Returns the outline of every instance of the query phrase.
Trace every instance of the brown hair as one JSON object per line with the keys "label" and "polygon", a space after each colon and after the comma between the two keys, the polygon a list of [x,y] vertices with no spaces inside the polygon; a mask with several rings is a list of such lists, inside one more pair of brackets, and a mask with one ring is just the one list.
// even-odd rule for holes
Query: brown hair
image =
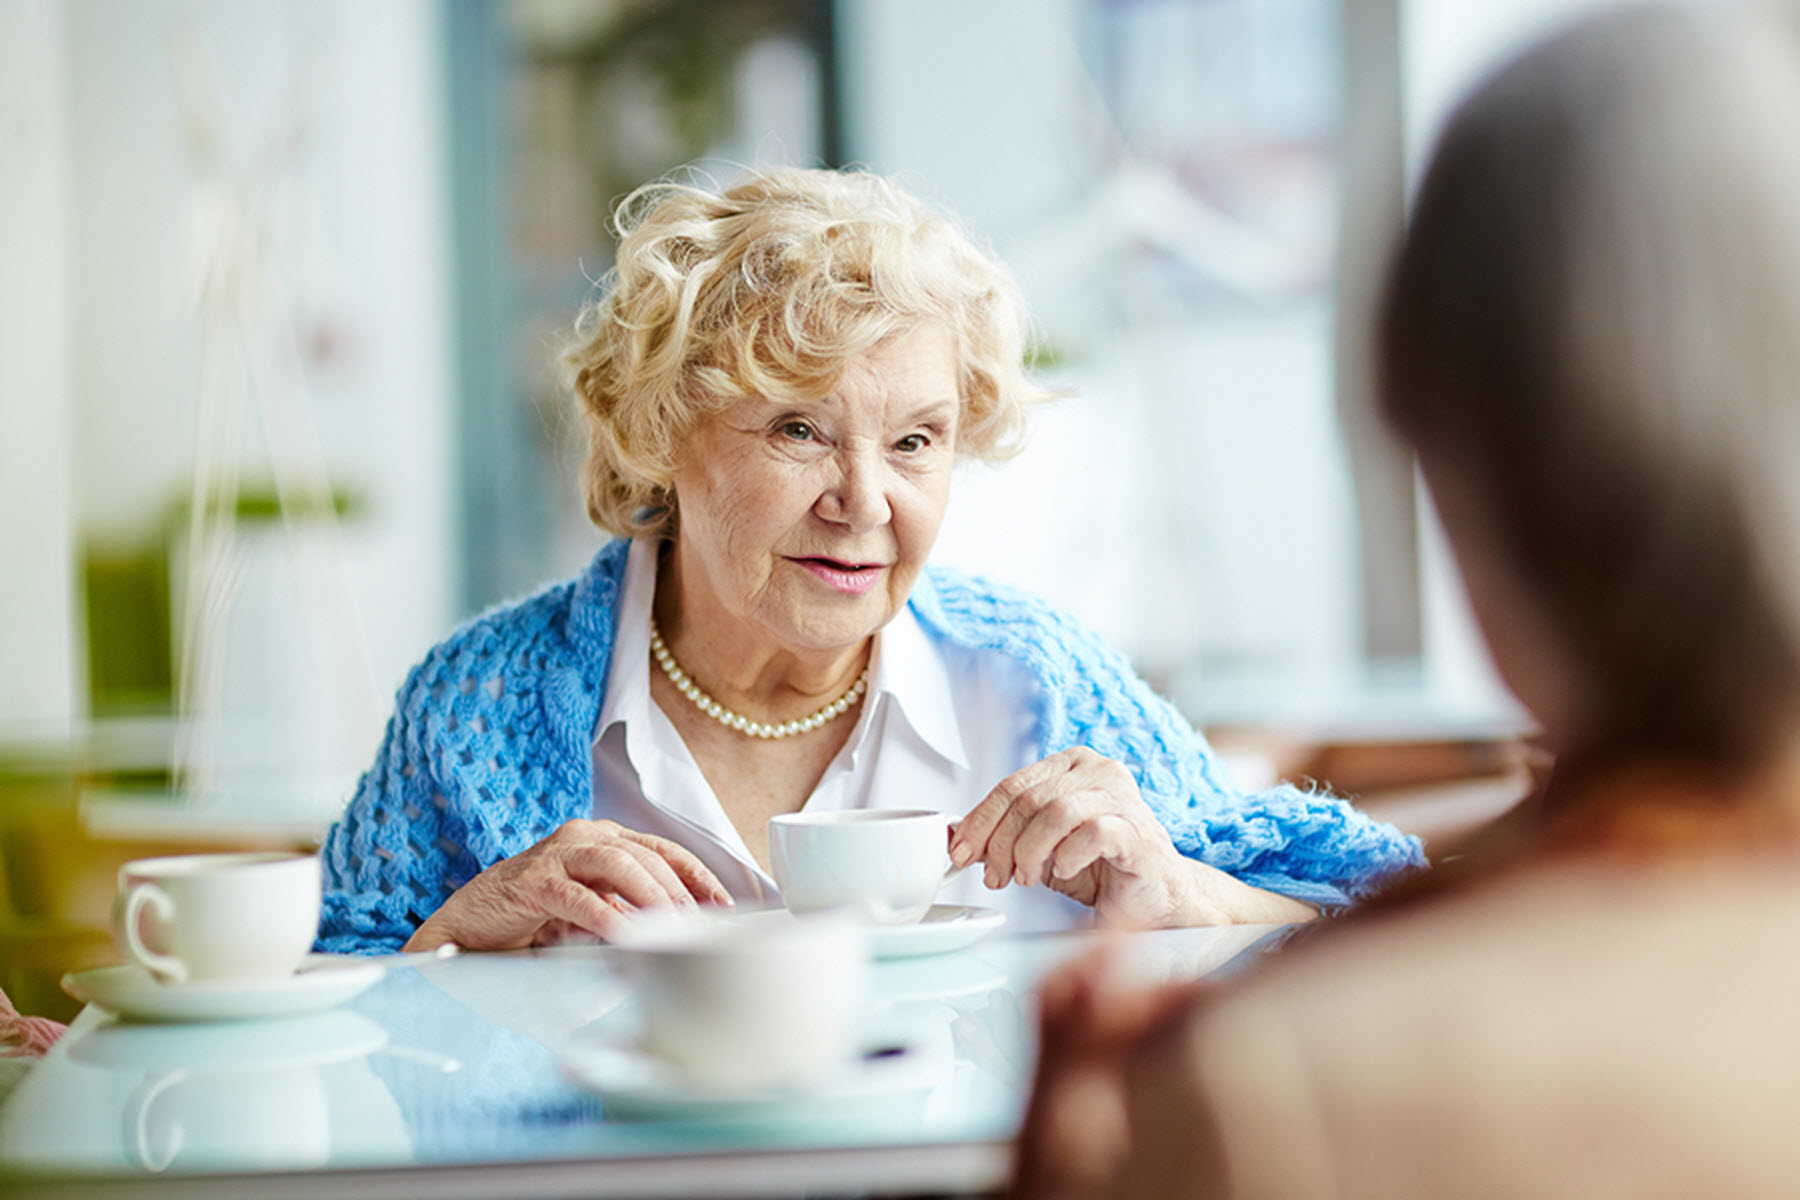
{"label": "brown hair", "polygon": [[1500,557],[1594,695],[1587,739],[1726,763],[1763,752],[1800,710],[1800,215],[1800,51],[1790,8],[1654,6],[1604,15],[1548,41],[1496,74],[1456,111],[1437,147],[1385,292],[1378,346],[1384,412],[1434,475],[1452,475]]}

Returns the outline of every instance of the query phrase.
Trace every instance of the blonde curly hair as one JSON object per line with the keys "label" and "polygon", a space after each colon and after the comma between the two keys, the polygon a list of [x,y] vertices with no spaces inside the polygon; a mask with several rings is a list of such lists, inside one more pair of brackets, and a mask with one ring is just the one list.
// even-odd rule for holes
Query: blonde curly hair
{"label": "blonde curly hair", "polygon": [[589,516],[600,528],[621,536],[668,533],[677,517],[671,480],[687,438],[700,418],[752,394],[809,402],[830,393],[850,361],[896,335],[932,324],[954,335],[961,403],[957,454],[995,462],[1018,451],[1027,408],[1047,395],[1022,370],[1031,324],[1008,271],[955,224],[880,176],[857,171],[777,169],[756,172],[721,192],[666,178],[636,190],[617,207],[613,222],[620,239],[617,263],[575,325],[575,341],[562,360],[590,437],[583,479]]}

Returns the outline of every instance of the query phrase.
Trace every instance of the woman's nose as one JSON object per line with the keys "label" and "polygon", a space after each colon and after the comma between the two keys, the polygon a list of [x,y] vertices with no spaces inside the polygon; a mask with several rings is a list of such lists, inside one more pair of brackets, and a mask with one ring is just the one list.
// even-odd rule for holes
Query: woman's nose
{"label": "woman's nose", "polygon": [[821,496],[816,510],[825,519],[848,526],[854,530],[877,528],[887,523],[892,516],[887,490],[887,473],[878,455],[847,451],[837,456],[837,475]]}

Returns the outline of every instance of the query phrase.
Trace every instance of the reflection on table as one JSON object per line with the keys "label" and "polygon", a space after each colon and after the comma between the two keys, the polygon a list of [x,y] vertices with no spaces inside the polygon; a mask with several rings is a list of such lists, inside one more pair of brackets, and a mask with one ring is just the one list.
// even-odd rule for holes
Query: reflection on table
{"label": "reflection on table", "polygon": [[[635,1053],[636,1003],[601,946],[440,959],[391,969],[379,983],[338,1008],[306,1016],[188,1025],[132,1024],[91,1006],[0,1108],[0,1162],[6,1171],[46,1180],[79,1178],[125,1190],[159,1181],[253,1193],[259,1183],[343,1196],[359,1190],[417,1194],[436,1171],[455,1170],[461,1191],[511,1195],[587,1191],[616,1182],[666,1195],[869,1190],[983,1191],[1000,1184],[1032,1069],[1032,989],[1047,970],[1090,943],[1092,933],[1028,937],[1000,934],[957,952],[876,962],[865,1058],[816,1092],[773,1100],[683,1096]],[[1242,927],[1129,935],[1126,960],[1147,977],[1192,977],[1235,967],[1272,944],[1280,930]]]}

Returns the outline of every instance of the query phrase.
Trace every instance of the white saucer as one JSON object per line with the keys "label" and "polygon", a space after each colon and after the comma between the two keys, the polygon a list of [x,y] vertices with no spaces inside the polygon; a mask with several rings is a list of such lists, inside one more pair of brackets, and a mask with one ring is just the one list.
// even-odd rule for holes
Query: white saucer
{"label": "white saucer", "polygon": [[[960,949],[976,942],[1004,924],[1006,915],[998,910],[958,905],[935,904],[917,923],[892,925],[869,924],[865,926],[873,956],[878,959],[896,959],[941,954]],[[793,916],[787,909],[777,908],[733,914],[725,919],[736,922],[792,920]]]}
{"label": "white saucer", "polygon": [[291,1016],[329,1010],[363,991],[381,978],[386,970],[381,964],[313,956],[296,975],[272,981],[165,984],[157,982],[144,968],[135,965],[104,967],[66,975],[61,980],[62,989],[74,998],[131,1019],[155,1022],[229,1021]]}
{"label": "white saucer", "polygon": [[189,1072],[248,1072],[313,1067],[369,1056],[387,1048],[387,1030],[359,1012],[341,1009],[314,1014],[207,1026],[110,1022],[71,1035],[68,1053],[71,1060],[106,1068],[164,1074],[178,1070]]}
{"label": "white saucer", "polygon": [[882,1003],[893,1004],[954,999],[991,992],[1007,986],[1008,974],[979,955],[944,954],[933,956],[918,955],[884,959],[874,966],[874,994]]}
{"label": "white saucer", "polygon": [[898,1101],[910,1093],[922,1097],[941,1080],[941,1068],[926,1055],[924,1039],[894,1029],[868,1039],[862,1056],[817,1084],[744,1090],[701,1089],[685,1081],[666,1062],[642,1049],[633,1036],[610,1040],[591,1036],[570,1046],[560,1059],[566,1074],[601,1098],[607,1118],[625,1121],[674,1120],[754,1125],[833,1124],[896,1116]]}
{"label": "white saucer", "polygon": [[964,948],[983,938],[1005,923],[1005,914],[997,910],[957,905],[938,904],[933,907],[915,924],[874,926],[870,929],[875,957],[882,959],[906,958],[947,953]]}

